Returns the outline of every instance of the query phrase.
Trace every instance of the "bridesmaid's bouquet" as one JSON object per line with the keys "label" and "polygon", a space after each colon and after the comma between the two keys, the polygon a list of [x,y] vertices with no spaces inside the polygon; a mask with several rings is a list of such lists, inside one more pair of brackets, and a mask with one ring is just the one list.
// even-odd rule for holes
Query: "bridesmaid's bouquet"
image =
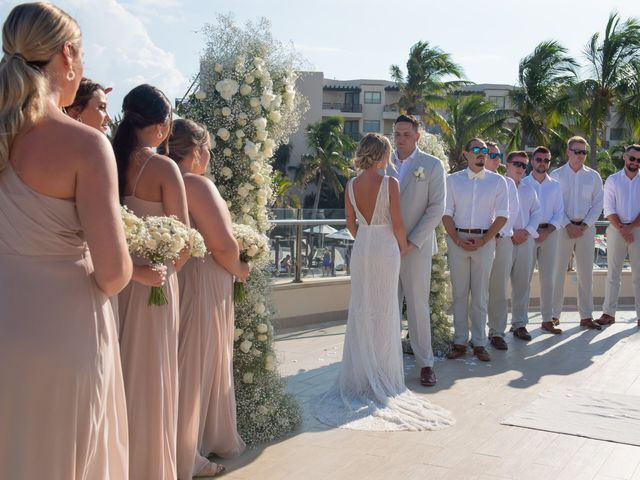
{"label": "bridesmaid's bouquet", "polygon": [[135,254],[141,250],[145,244],[147,239],[147,229],[144,221],[133,213],[130,209],[125,206],[121,206],[121,214],[127,246],[130,253]]}
{"label": "bridesmaid's bouquet", "polygon": [[[240,254],[240,259],[245,262],[261,263],[264,259],[268,258],[269,250],[269,244],[268,239],[265,235],[260,233],[252,227],[242,224],[233,224],[233,234],[239,246]],[[246,291],[244,283],[240,282],[234,282],[234,302],[240,302],[246,298]]]}
{"label": "bridesmaid's bouquet", "polygon": [[208,253],[204,239],[200,233],[195,228],[190,228],[191,249],[190,254],[191,257],[202,258]]}

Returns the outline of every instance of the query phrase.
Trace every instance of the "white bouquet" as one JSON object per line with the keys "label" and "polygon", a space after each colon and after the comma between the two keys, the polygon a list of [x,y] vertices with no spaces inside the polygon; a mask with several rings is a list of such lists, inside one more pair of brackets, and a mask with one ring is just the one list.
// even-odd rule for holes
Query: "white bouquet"
{"label": "white bouquet", "polygon": [[133,213],[132,211],[125,206],[121,206],[121,214],[127,246],[130,253],[135,254],[141,250],[146,242],[148,233],[144,221]]}
{"label": "white bouquet", "polygon": [[191,250],[190,257],[203,258],[208,253],[204,239],[200,233],[195,228],[190,228]]}
{"label": "white bouquet", "polygon": [[[269,250],[269,242],[267,236],[258,232],[254,227],[242,224],[233,224],[233,234],[238,244],[240,252],[240,259],[245,262],[250,262],[261,264],[268,258]],[[245,284],[241,282],[234,282],[234,301],[237,302],[244,300],[246,296]]]}
{"label": "white bouquet", "polygon": [[[190,229],[174,216],[147,216],[144,220],[147,233],[145,242],[136,253],[146,258],[150,263],[152,267],[162,265],[168,261],[173,261],[178,258],[183,249],[189,246],[190,234]],[[166,305],[168,301],[162,287],[151,287],[151,291],[148,303],[148,305]]]}

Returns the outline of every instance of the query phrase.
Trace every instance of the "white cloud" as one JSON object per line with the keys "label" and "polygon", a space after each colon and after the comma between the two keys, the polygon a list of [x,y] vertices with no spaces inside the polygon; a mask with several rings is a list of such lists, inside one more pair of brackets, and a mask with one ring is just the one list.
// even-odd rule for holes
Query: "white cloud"
{"label": "white cloud", "polygon": [[[142,83],[149,83],[161,89],[171,100],[182,95],[190,83],[187,77],[177,68],[174,55],[154,43],[139,15],[135,15],[116,0],[89,1],[85,0],[56,0],[56,4],[76,19],[82,28],[83,38],[85,75],[102,84],[115,88],[108,96],[110,113],[116,114],[121,110],[122,99],[130,89]],[[168,10],[174,9],[180,4],[175,0],[154,0],[153,5],[159,5]],[[138,8],[154,9],[149,0],[129,0],[127,5],[134,5]],[[4,18],[13,6],[21,2],[11,1],[0,3],[0,12]]]}

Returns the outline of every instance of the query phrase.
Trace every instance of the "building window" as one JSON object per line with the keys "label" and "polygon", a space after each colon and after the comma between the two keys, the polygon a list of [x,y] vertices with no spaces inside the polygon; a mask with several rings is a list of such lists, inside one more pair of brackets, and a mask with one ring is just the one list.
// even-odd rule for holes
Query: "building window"
{"label": "building window", "polygon": [[380,121],[378,120],[364,120],[363,123],[363,132],[367,133],[368,132],[380,132]]}
{"label": "building window", "polygon": [[624,140],[628,133],[625,128],[611,128],[610,130],[609,137],[611,141],[620,141]]}
{"label": "building window", "polygon": [[367,104],[380,104],[381,102],[381,92],[370,91],[370,92],[365,91],[364,94],[364,103]]}
{"label": "building window", "polygon": [[499,108],[505,108],[505,97],[503,96],[490,96],[489,95],[488,100],[493,103]]}

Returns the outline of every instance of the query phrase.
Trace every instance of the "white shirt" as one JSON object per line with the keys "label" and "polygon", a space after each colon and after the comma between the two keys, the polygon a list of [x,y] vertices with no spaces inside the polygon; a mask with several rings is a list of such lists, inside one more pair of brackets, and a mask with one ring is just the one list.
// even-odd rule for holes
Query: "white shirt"
{"label": "white shirt", "polygon": [[406,158],[402,161],[398,159],[396,150],[392,155],[391,162],[395,169],[397,173],[396,179],[401,183],[405,176],[407,172],[407,167],[406,167],[415,156],[418,151],[417,146],[412,153]]}
{"label": "white shirt", "polygon": [[508,190],[509,214],[507,221],[504,226],[499,232],[502,237],[513,237],[513,224],[518,214],[519,210],[518,190],[514,182],[511,178],[505,177],[504,178],[507,184]]}
{"label": "white shirt", "polygon": [[502,176],[486,170],[484,178],[469,179],[467,169],[447,175],[447,189],[445,209],[444,215],[452,217],[457,228],[470,229],[488,229],[498,217],[509,218],[509,203],[507,182]]}
{"label": "white shirt", "polygon": [[603,204],[603,187],[601,178],[597,171],[583,165],[576,173],[571,168],[568,163],[550,173],[551,177],[555,179],[560,183],[563,197],[564,209],[564,218],[562,223],[564,227],[572,221],[581,221],[585,223],[589,226],[593,226],[602,212]]}
{"label": "white shirt", "polygon": [[534,239],[539,236],[537,231],[541,216],[541,210],[539,201],[534,187],[521,181],[517,188],[519,204],[519,210],[516,218],[513,224],[513,229],[525,229]]}
{"label": "white shirt", "polygon": [[546,174],[542,182],[537,181],[532,174],[523,178],[521,182],[532,186],[536,191],[541,207],[540,223],[545,223],[554,225],[557,230],[564,225],[563,221],[564,215],[564,205],[561,186],[559,182]]}
{"label": "white shirt", "polygon": [[640,213],[640,174],[636,174],[633,180],[629,178],[624,169],[606,178],[604,189],[604,215],[606,217],[612,214],[617,214],[622,223],[630,223],[634,221]]}

